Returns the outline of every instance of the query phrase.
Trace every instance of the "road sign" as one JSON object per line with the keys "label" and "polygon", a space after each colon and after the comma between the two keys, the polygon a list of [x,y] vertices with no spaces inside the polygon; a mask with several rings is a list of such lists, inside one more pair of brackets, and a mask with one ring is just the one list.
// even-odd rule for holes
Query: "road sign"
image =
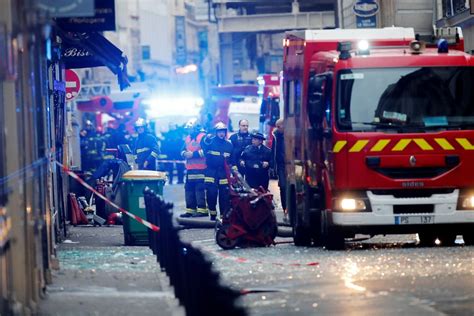
{"label": "road sign", "polygon": [[66,72],[66,101],[70,101],[76,97],[79,94],[81,87],[80,79],[76,72],[72,70],[67,69]]}

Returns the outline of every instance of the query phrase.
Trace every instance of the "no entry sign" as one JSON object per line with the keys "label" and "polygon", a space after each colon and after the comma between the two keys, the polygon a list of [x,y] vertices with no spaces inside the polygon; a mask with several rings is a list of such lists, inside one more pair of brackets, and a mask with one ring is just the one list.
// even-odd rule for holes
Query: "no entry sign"
{"label": "no entry sign", "polygon": [[73,99],[78,95],[81,88],[80,78],[79,77],[75,71],[71,70],[67,69],[69,70],[66,70],[66,101],[69,101]]}

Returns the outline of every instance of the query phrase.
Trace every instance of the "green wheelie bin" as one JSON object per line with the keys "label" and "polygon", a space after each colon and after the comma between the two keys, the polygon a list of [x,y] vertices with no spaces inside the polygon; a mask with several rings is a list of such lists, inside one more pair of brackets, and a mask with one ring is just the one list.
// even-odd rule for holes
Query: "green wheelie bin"
{"label": "green wheelie bin", "polygon": [[[143,170],[132,170],[127,172],[122,176],[121,183],[121,205],[124,209],[137,216],[145,220],[146,220],[146,215],[144,195],[143,192],[146,186],[148,187],[161,196],[163,193],[163,189],[166,179],[166,173],[157,171]],[[123,217],[123,221],[124,241],[125,245],[148,245],[148,234],[147,227],[141,224],[134,219],[124,214]]]}

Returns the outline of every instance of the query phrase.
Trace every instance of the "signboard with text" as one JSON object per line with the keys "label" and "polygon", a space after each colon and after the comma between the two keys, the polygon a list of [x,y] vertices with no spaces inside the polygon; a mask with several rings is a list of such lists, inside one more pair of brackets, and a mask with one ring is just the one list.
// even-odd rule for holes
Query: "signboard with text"
{"label": "signboard with text", "polygon": [[36,4],[38,8],[47,11],[51,17],[59,18],[74,17],[81,16],[85,17],[89,17],[94,15],[94,0],[37,0]]}
{"label": "signboard with text", "polygon": [[61,18],[57,19],[57,23],[60,28],[66,31],[77,32],[104,31],[113,31],[116,29],[115,10],[115,4],[114,0],[95,0],[95,14],[91,17],[75,15],[77,16],[66,18]]}
{"label": "signboard with text", "polygon": [[357,0],[353,7],[354,14],[356,15],[356,22],[357,28],[374,28],[377,26],[376,19],[376,15],[379,10],[379,6],[376,0]]}
{"label": "signboard with text", "polygon": [[186,37],[185,28],[186,24],[184,16],[176,16],[175,19],[175,33],[176,55],[176,64],[179,65],[185,65],[186,63],[187,56],[186,45]]}

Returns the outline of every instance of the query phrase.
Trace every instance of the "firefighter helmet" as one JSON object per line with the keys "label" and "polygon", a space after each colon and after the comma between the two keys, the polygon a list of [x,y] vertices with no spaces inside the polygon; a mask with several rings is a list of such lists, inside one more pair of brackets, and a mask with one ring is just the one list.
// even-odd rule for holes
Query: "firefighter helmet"
{"label": "firefighter helmet", "polygon": [[146,123],[145,119],[141,118],[138,118],[136,121],[134,126],[136,127],[134,128],[145,127],[147,126],[147,121]]}
{"label": "firefighter helmet", "polygon": [[197,120],[196,118],[192,118],[194,119],[190,119],[185,125],[185,128],[188,129],[195,129],[198,125]]}
{"label": "firefighter helmet", "polygon": [[86,119],[85,126],[85,130],[90,131],[94,131],[95,129],[95,127],[93,123],[91,122],[93,121],[87,120]]}
{"label": "firefighter helmet", "polygon": [[214,127],[214,128],[216,132],[222,130],[223,130],[227,131],[227,127],[226,124],[225,124],[222,122],[218,122]]}

